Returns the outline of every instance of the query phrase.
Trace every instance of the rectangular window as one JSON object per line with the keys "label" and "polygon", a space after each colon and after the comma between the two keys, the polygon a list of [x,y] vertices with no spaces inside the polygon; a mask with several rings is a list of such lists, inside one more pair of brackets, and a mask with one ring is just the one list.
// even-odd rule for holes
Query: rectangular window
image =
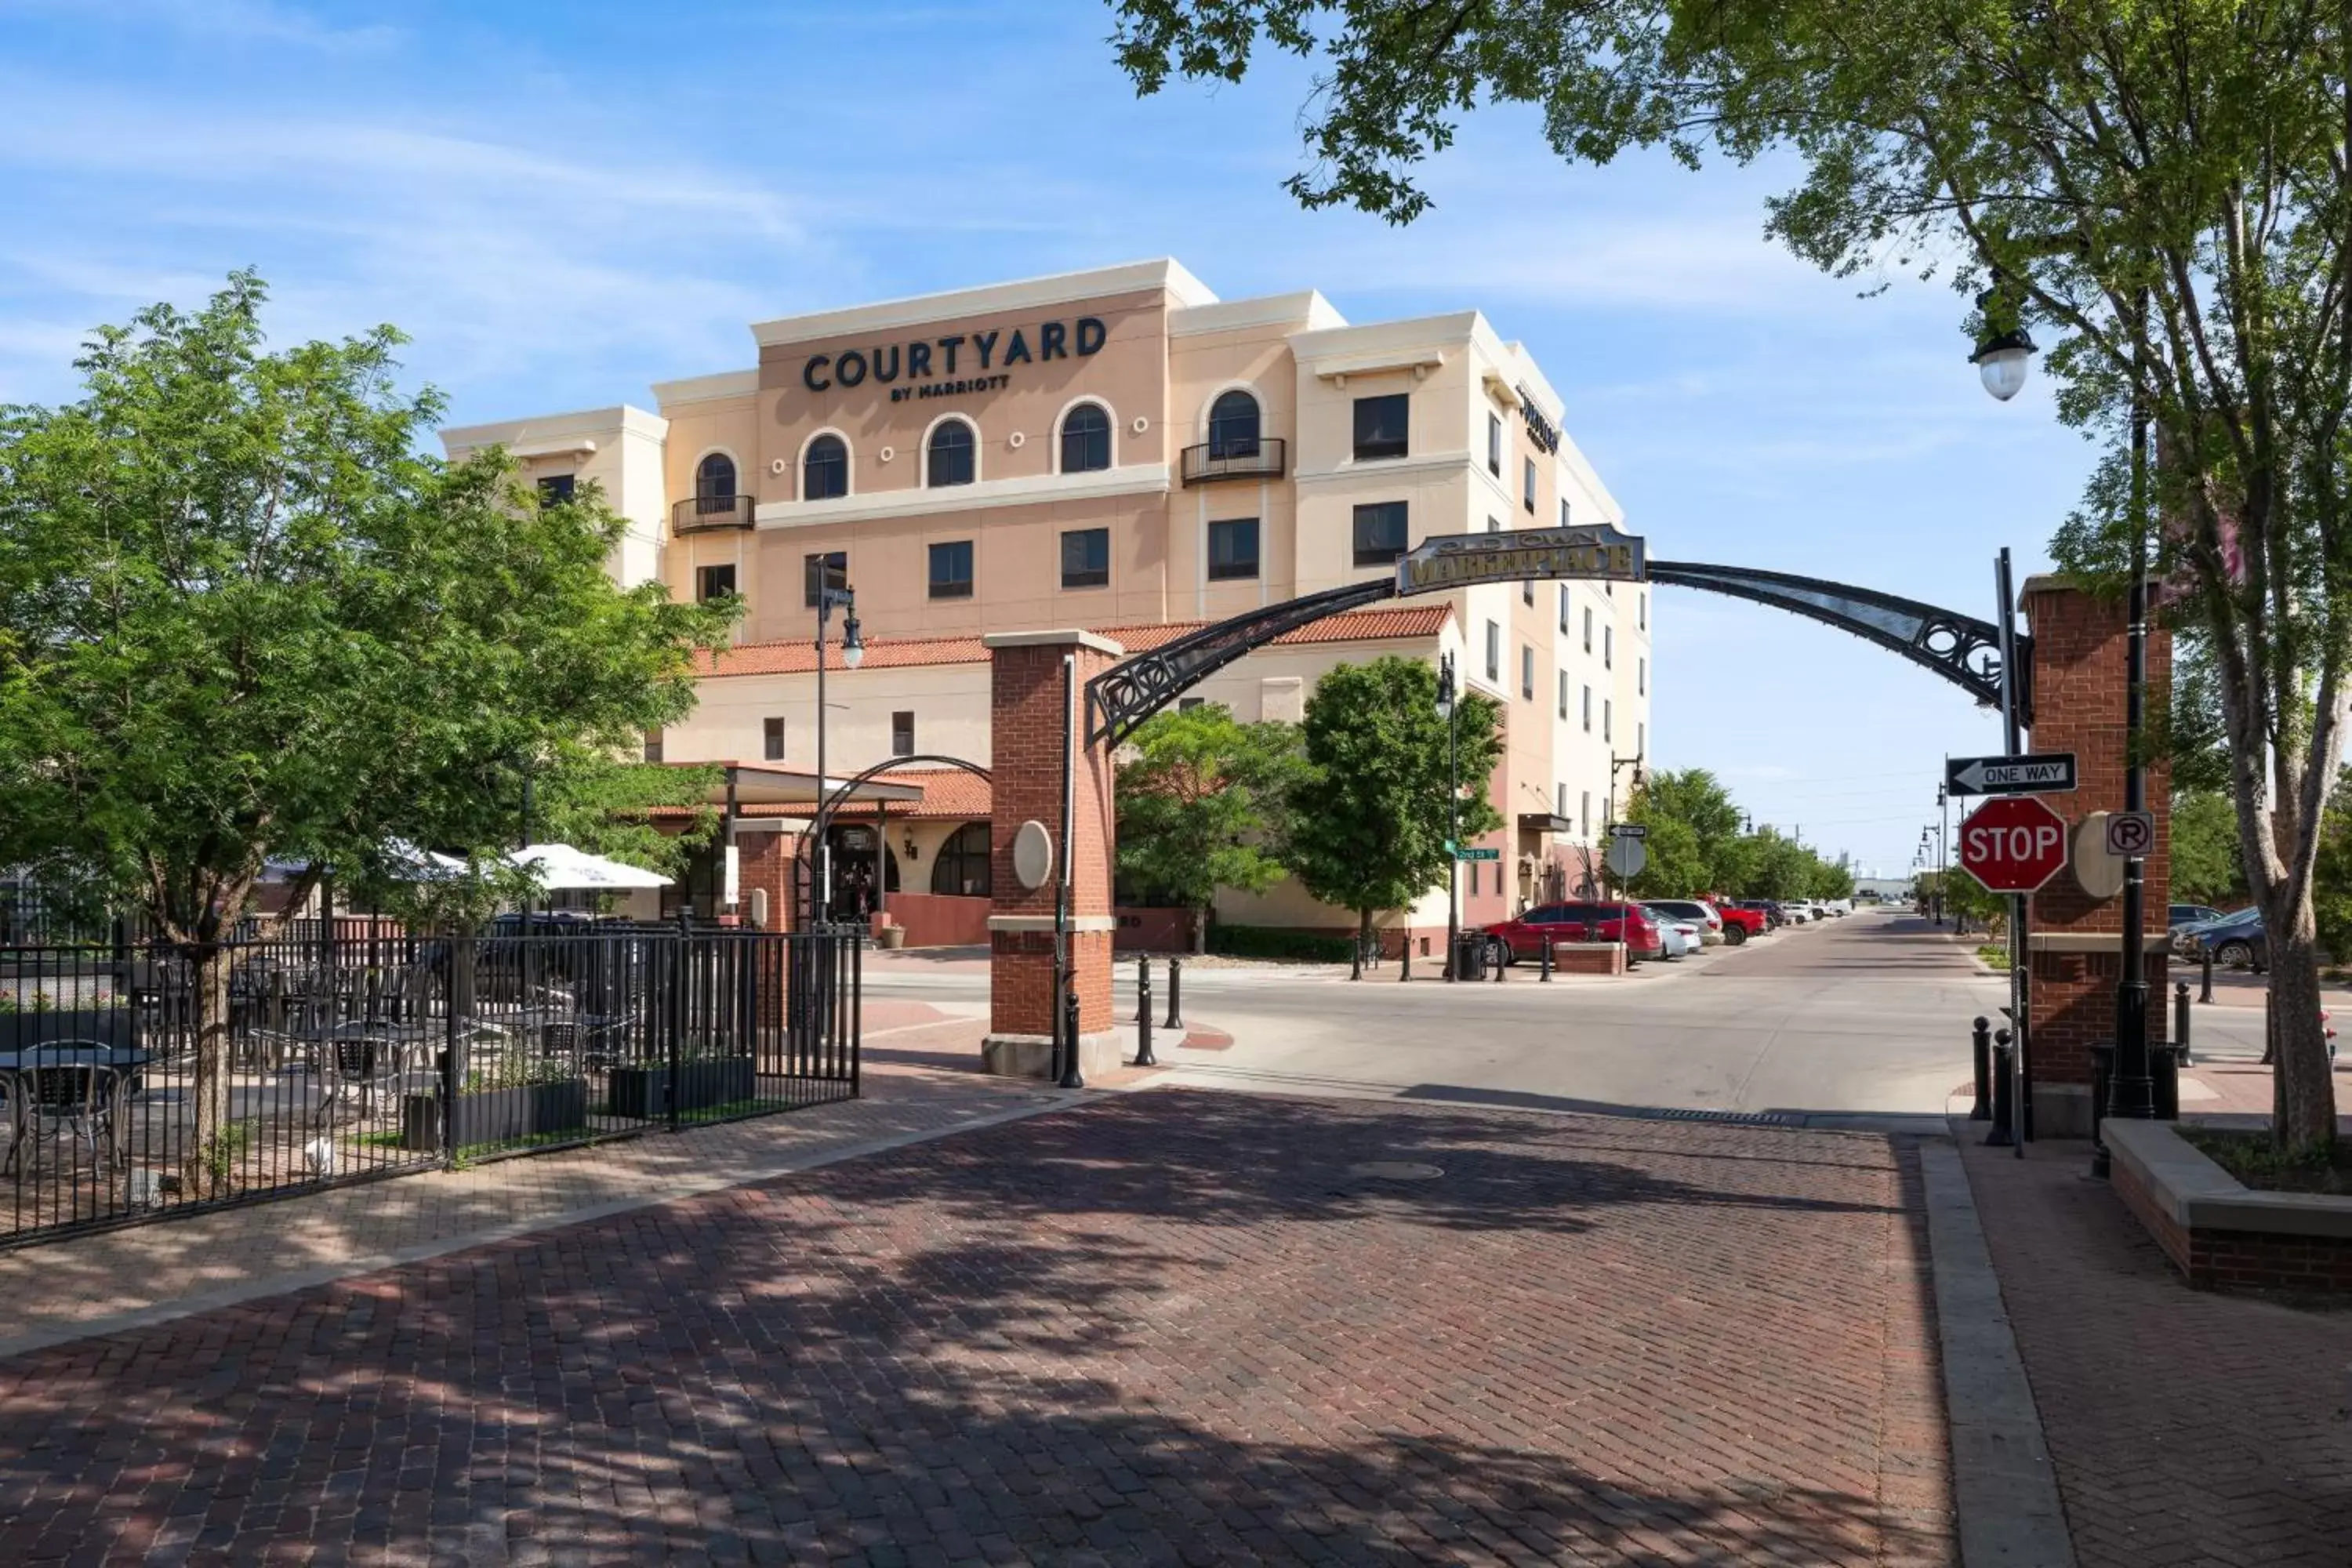
{"label": "rectangular window", "polygon": [[698,601],[708,601],[719,597],[733,595],[736,592],[736,568],[732,564],[702,566],[697,569],[697,596]]}
{"label": "rectangular window", "polygon": [[1589,684],[1581,689],[1581,726],[1583,731],[1589,733],[1592,727],[1592,690]]}
{"label": "rectangular window", "polygon": [[912,710],[897,710],[891,714],[891,754],[895,756],[912,756],[915,752],[915,716]]}
{"label": "rectangular window", "polygon": [[1521,664],[1521,682],[1523,700],[1532,700],[1535,688],[1535,654],[1531,646],[1523,644]]}
{"label": "rectangular window", "polygon": [[1209,555],[1207,575],[1212,580],[1255,579],[1260,572],[1258,519],[1212,521],[1208,530]]}
{"label": "rectangular window", "polygon": [[1581,791],[1580,795],[1580,806],[1578,819],[1581,831],[1589,834],[1591,826],[1590,806],[1590,791]]}
{"label": "rectangular window", "polygon": [[575,493],[576,475],[566,474],[539,478],[536,482],[539,503],[543,508],[556,505],[572,499]]}
{"label": "rectangular window", "polygon": [[1535,513],[1537,503],[1537,466],[1533,458],[1527,458],[1523,465],[1523,503],[1526,510],[1531,514]]}
{"label": "rectangular window", "polygon": [[1567,801],[1565,782],[1557,782],[1556,786],[1556,806],[1555,815],[1564,818],[1567,815],[1565,807]]}
{"label": "rectangular window", "polygon": [[1535,601],[1535,585],[1533,580],[1522,580],[1522,595],[1523,605],[1532,607]]}
{"label": "rectangular window", "polygon": [[782,761],[786,755],[786,741],[785,720],[781,717],[770,717],[763,720],[763,758],[769,761]]}
{"label": "rectangular window", "polygon": [[1066,531],[1061,534],[1062,587],[1067,588],[1107,586],[1109,579],[1108,530],[1105,528]]}
{"label": "rectangular window", "polygon": [[1563,496],[1559,502],[1559,527],[1566,528],[1570,526],[1570,501]]}
{"label": "rectangular window", "polygon": [[1487,429],[1488,444],[1488,462],[1491,473],[1498,478],[1502,471],[1503,438],[1503,422],[1500,416],[1490,412]]}
{"label": "rectangular window", "polygon": [[1637,624],[1641,629],[1646,631],[1646,591],[1637,596]]}
{"label": "rectangular window", "polygon": [[929,597],[932,599],[967,598],[972,595],[974,546],[971,541],[932,542],[929,547]]}
{"label": "rectangular window", "polygon": [[846,552],[835,551],[804,555],[804,605],[809,607],[816,607],[822,603],[822,592],[827,587],[840,591],[847,586]]}
{"label": "rectangular window", "polygon": [[1490,533],[1496,533],[1502,531],[1502,525],[1497,518],[1491,516],[1487,519],[1486,531]]}
{"label": "rectangular window", "polygon": [[1591,608],[1588,606],[1584,611],[1583,619],[1582,642],[1583,651],[1589,655],[1592,650],[1593,614]]}
{"label": "rectangular window", "polygon": [[656,729],[645,731],[642,754],[644,763],[659,765],[663,761],[663,731]]}
{"label": "rectangular window", "polygon": [[1489,619],[1486,624],[1486,678],[1490,684],[1500,686],[1500,657],[1501,629],[1498,623]]}
{"label": "rectangular window", "polygon": [[1604,626],[1602,629],[1603,641],[1602,646],[1602,657],[1605,668],[1613,668],[1613,626]]}
{"label": "rectangular window", "polygon": [[1557,674],[1557,703],[1559,719],[1565,721],[1569,716],[1569,698],[1570,681],[1564,669]]}
{"label": "rectangular window", "polygon": [[1393,563],[1406,551],[1406,503],[1401,500],[1356,506],[1353,514],[1354,564],[1360,566]]}
{"label": "rectangular window", "polygon": [[1613,703],[1610,700],[1604,698],[1602,707],[1602,737],[1605,742],[1612,741]]}
{"label": "rectangular window", "polygon": [[1637,659],[1637,695],[1646,695],[1646,657]]}
{"label": "rectangular window", "polygon": [[1564,584],[1559,588],[1559,631],[1562,636],[1570,635],[1571,628],[1571,594],[1569,586]]}
{"label": "rectangular window", "polygon": [[1354,456],[1357,460],[1400,458],[1408,455],[1408,424],[1409,395],[1402,394],[1357,398],[1354,403]]}
{"label": "rectangular window", "polygon": [[1646,722],[1637,722],[1636,756],[1646,756]]}

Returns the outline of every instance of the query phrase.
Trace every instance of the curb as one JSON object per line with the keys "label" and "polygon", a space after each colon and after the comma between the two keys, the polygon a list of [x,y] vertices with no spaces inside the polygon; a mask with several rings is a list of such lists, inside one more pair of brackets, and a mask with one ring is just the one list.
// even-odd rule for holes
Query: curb
{"label": "curb", "polygon": [[2012,1334],[1964,1168],[1953,1142],[1927,1139],[1919,1146],[1952,1466],[1953,1489],[1962,1568],[2074,1568],[2075,1559],[2037,1406]]}

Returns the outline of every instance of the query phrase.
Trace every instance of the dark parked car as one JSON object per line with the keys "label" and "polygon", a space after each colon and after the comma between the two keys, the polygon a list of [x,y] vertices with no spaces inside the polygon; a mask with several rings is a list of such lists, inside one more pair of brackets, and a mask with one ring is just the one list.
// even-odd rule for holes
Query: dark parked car
{"label": "dark parked car", "polygon": [[2210,907],[2189,903],[2174,903],[2169,906],[2168,926],[2169,931],[2177,932],[2187,927],[2219,921],[2227,918],[2225,912]]}
{"label": "dark parked car", "polygon": [[2183,939],[2191,948],[2189,957],[2200,958],[2210,950],[2216,963],[2224,967],[2246,967],[2258,973],[2268,971],[2266,934],[2260,910],[2249,910],[2238,915],[2183,933]]}
{"label": "dark parked car", "polygon": [[1546,943],[1589,942],[1624,942],[1631,959],[1663,958],[1665,942],[1655,921],[1637,904],[1571,902],[1534,907],[1510,921],[1485,926],[1489,963],[1537,959]]}
{"label": "dark parked car", "polygon": [[1735,907],[1759,912],[1765,916],[1769,928],[1776,930],[1791,922],[1789,914],[1777,900],[1755,899],[1735,900]]}

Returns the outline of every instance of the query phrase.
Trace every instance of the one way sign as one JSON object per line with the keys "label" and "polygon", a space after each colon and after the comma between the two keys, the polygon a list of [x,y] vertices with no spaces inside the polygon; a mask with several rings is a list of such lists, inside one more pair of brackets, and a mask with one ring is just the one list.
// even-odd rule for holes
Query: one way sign
{"label": "one way sign", "polygon": [[1962,796],[2071,792],[2076,788],[2076,759],[2074,753],[2043,753],[2002,756],[1947,759],[1946,784],[1950,794]]}

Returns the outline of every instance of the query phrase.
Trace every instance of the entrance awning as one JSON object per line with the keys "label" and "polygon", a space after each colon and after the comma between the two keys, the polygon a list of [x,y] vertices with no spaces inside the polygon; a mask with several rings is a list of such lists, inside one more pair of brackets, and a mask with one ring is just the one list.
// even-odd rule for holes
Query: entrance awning
{"label": "entrance awning", "polygon": [[1517,820],[1521,831],[1571,834],[1576,830],[1574,819],[1550,813],[1521,813]]}
{"label": "entrance awning", "polygon": [[[776,766],[734,763],[716,764],[725,769],[722,781],[708,798],[709,804],[724,807],[731,802],[738,806],[802,806],[813,814],[818,803],[848,782],[845,776],[828,775],[822,779],[814,773]],[[870,780],[855,786],[844,798],[845,802],[914,802],[921,800],[924,792],[920,786]],[[694,766],[714,765],[709,763],[680,763]]]}

